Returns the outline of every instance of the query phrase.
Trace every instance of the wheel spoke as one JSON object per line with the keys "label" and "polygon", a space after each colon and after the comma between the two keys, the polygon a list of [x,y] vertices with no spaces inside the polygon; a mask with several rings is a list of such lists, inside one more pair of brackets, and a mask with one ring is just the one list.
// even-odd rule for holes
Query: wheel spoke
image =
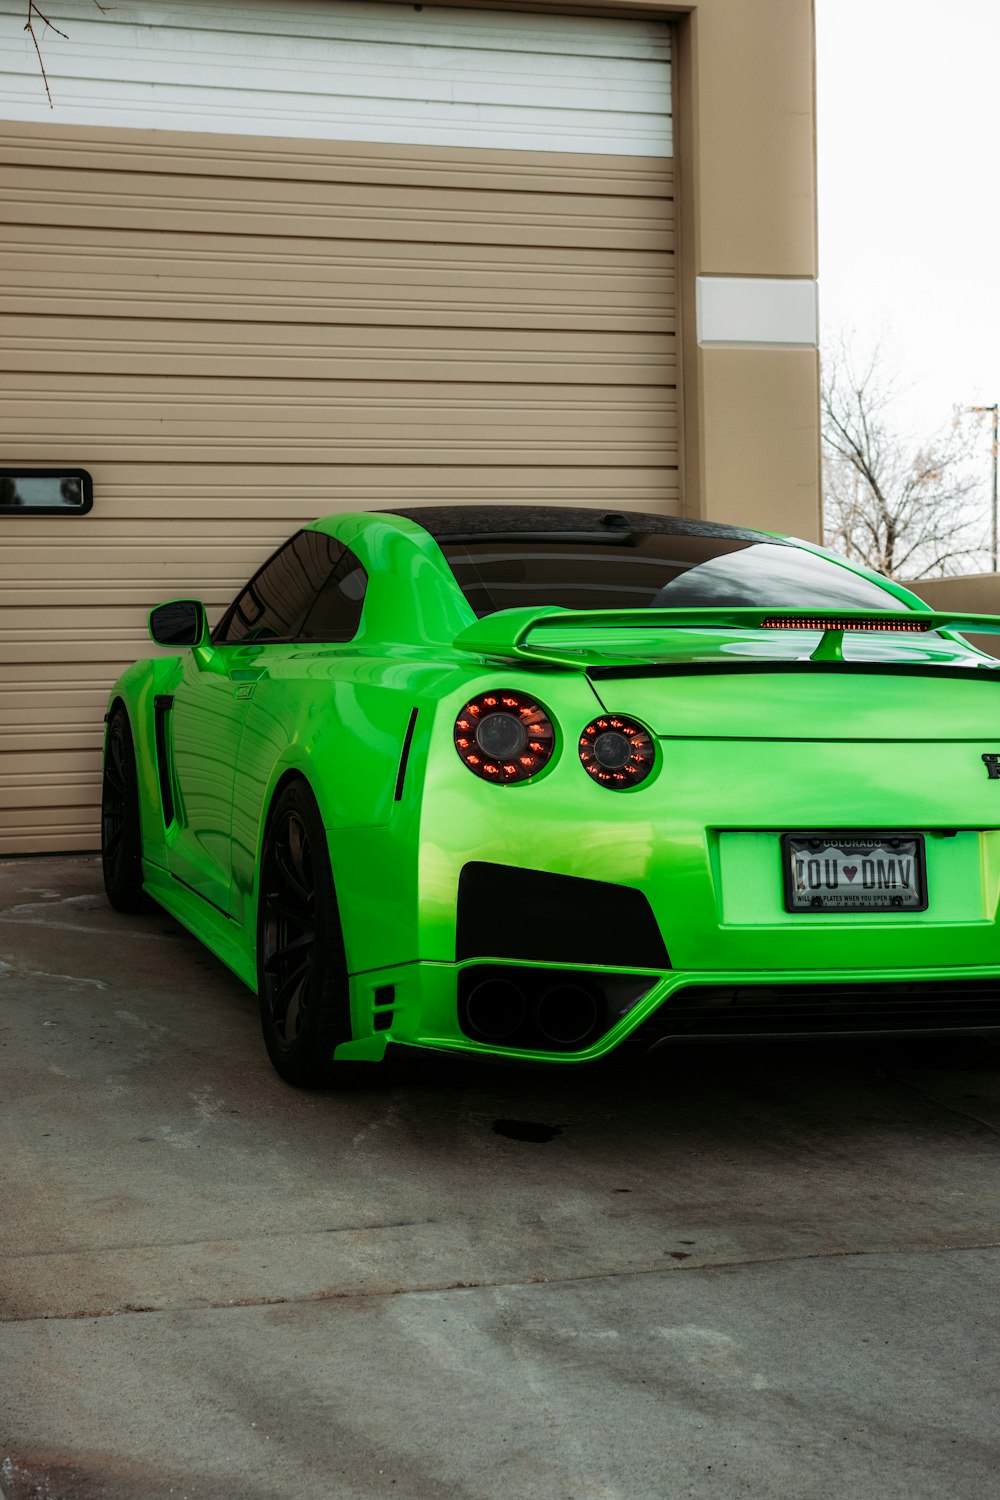
{"label": "wheel spoke", "polygon": [[106,858],[113,863],[116,860],[121,842],[124,825],[122,819],[114,820],[106,817],[104,823],[105,835],[104,850]]}
{"label": "wheel spoke", "polygon": [[104,781],[106,791],[110,792],[116,801],[123,803],[126,791],[126,780],[120,736],[112,734],[109,740],[104,766]]}
{"label": "wheel spoke", "polygon": [[104,763],[102,794],[102,850],[105,867],[116,875],[121,859],[127,807],[127,788],[124,749],[121,735],[117,722],[111,726]]}
{"label": "wheel spoke", "polygon": [[283,965],[291,958],[295,958],[310,954],[315,940],[315,932],[310,928],[305,931],[302,935],[277,947],[266,956],[265,967],[269,972],[278,972]]}
{"label": "wheel spoke", "polygon": [[285,1042],[292,1042],[298,1035],[301,1012],[301,998],[302,990],[300,986],[293,995],[289,1003],[284,1020],[283,1031]]}
{"label": "wheel spoke", "polygon": [[148,899],[144,892],[142,826],[135,753],[127,712],[118,704],[109,718],[103,762],[101,800],[101,848],[104,883],[109,901],[116,910],[130,914],[147,909]]}
{"label": "wheel spoke", "polygon": [[314,908],[315,902],[310,844],[307,828],[296,810],[288,809],[275,825],[269,839],[262,872],[263,900],[262,968],[265,1004],[275,1035],[285,1047],[292,1047],[299,1040],[307,1023],[311,977],[316,937]]}
{"label": "wheel spoke", "polygon": [[274,852],[274,860],[277,874],[286,889],[285,894],[309,907],[312,902],[312,890],[311,881],[304,870],[302,857],[303,847],[301,839],[293,846],[290,829],[289,838],[275,843]]}
{"label": "wheel spoke", "polygon": [[297,1033],[306,1007],[304,1003],[311,969],[311,959],[307,958],[279,983],[272,1005],[272,1014],[276,1028],[280,1031],[286,1041],[292,1041]]}
{"label": "wheel spoke", "polygon": [[108,768],[116,785],[124,789],[126,778],[125,756],[121,734],[112,733],[109,744],[109,755]]}
{"label": "wheel spoke", "polygon": [[266,915],[269,920],[289,922],[295,925],[304,926],[312,922],[311,913],[304,913],[300,907],[290,905],[282,901],[279,892],[266,892],[265,899],[265,907]]}

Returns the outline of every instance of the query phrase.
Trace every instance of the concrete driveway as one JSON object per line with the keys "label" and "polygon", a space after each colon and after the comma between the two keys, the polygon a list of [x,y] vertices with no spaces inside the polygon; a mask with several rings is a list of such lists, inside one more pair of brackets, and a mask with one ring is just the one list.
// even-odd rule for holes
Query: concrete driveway
{"label": "concrete driveway", "polygon": [[344,1095],[292,1092],[273,1075],[259,1038],[253,997],[165,915],[126,920],[105,905],[98,860],[63,856],[0,864],[0,1045],[3,1127],[0,1302],[0,1489],[7,1500],[321,1500],[391,1496],[399,1500],[653,1500],[822,1497],[981,1500],[999,1487],[1000,1073],[977,1051],[895,1045],[678,1050],[645,1067],[556,1074],[432,1065],[399,1089]]}

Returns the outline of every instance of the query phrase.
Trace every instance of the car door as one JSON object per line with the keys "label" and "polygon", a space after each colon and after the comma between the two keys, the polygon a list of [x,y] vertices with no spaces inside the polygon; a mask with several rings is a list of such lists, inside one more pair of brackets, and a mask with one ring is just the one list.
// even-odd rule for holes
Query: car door
{"label": "car door", "polygon": [[228,915],[232,907],[232,811],[240,743],[256,686],[278,655],[286,655],[331,568],[330,549],[341,550],[335,542],[319,533],[300,532],[273,555],[235,600],[213,633],[211,646],[189,654],[168,715],[177,801],[174,823],[168,834],[167,860],[171,874]]}

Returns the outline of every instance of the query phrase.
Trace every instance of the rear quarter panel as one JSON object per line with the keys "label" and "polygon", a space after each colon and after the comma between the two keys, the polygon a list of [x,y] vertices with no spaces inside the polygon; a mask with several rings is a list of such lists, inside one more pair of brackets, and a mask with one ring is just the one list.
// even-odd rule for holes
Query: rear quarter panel
{"label": "rear quarter panel", "polygon": [[[376,883],[385,890],[386,868],[398,884],[407,841],[395,794],[402,750],[412,713],[417,710],[415,734],[408,760],[406,790],[410,801],[419,794],[427,736],[442,694],[462,694],[469,671],[459,666],[362,657],[339,648],[318,648],[292,653],[257,684],[240,745],[233,812],[234,916],[250,928],[256,916],[258,868],[269,810],[284,778],[297,774],[309,782],[329,836],[335,879],[349,897],[341,905],[353,908],[371,870],[380,871]],[[391,854],[377,835],[392,825]]]}

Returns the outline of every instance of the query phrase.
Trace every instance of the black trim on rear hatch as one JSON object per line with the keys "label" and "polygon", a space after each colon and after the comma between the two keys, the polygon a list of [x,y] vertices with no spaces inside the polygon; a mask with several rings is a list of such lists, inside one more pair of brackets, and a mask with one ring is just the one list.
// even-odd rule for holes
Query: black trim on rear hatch
{"label": "black trim on rear hatch", "polygon": [[625,666],[592,666],[586,669],[586,676],[595,680],[684,676],[778,674],[799,673],[809,675],[826,674],[925,676],[1000,681],[1000,661],[972,666],[937,663],[906,663],[898,661],[871,662],[794,660],[727,662],[710,661],[671,663],[650,663]]}

